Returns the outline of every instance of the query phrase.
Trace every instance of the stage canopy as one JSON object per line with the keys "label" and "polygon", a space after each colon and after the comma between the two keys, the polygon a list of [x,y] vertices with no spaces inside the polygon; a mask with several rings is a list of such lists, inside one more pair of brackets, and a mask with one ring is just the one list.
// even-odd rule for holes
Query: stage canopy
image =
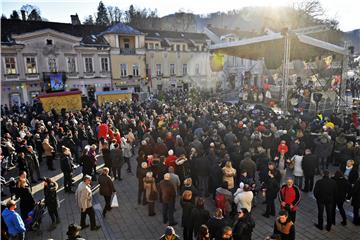
{"label": "stage canopy", "polygon": [[284,57],[285,36],[288,34],[290,41],[290,61],[295,60],[299,60],[310,61],[315,59],[315,57],[332,55],[336,59],[341,59],[343,55],[347,55],[347,49],[343,47],[317,39],[304,34],[297,34],[299,33],[289,31],[288,33],[273,33],[267,35],[230,42],[224,42],[215,44],[210,46],[210,50],[212,50],[216,53],[239,57],[247,59],[258,60],[264,58],[267,68],[271,69],[278,68],[281,64]]}

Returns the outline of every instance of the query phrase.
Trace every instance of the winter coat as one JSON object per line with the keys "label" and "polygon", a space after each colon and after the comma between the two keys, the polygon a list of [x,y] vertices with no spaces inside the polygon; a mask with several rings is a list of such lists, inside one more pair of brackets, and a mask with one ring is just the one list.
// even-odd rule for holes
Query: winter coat
{"label": "winter coat", "polygon": [[82,165],[82,172],[85,176],[86,174],[88,175],[92,175],[93,171],[94,164],[95,164],[92,160],[92,158],[88,155],[82,155],[79,159],[79,160]]}
{"label": "winter coat", "polygon": [[43,151],[44,149],[44,154],[46,157],[50,157],[53,156],[54,150],[54,148],[49,144],[44,142],[43,144],[42,142]]}
{"label": "winter coat", "polygon": [[58,184],[55,182],[51,182],[50,184],[45,187],[44,188],[45,204],[49,211],[55,211],[59,206],[59,201],[57,195]]}
{"label": "winter coat", "polygon": [[279,219],[276,219],[274,226],[274,229],[273,234],[280,235],[281,238],[279,239],[284,240],[295,240],[295,226],[292,221],[288,218],[288,219],[284,224],[279,221]]}
{"label": "winter coat", "polygon": [[182,216],[181,221],[182,227],[185,227],[190,228],[192,225],[192,221],[191,214],[194,207],[194,205],[191,199],[189,200],[185,200],[181,199],[180,202],[180,204],[182,208]]}
{"label": "winter coat", "polygon": [[322,179],[318,180],[315,184],[315,186],[313,192],[315,197],[318,202],[323,203],[334,203],[336,196],[337,185],[335,181],[336,180],[331,179],[328,177],[323,177]]}
{"label": "winter coat", "polygon": [[31,153],[27,152],[29,153],[26,153],[25,158],[27,162],[30,169],[34,169],[39,168],[39,162],[37,154],[35,152]]}
{"label": "winter coat", "polygon": [[279,184],[275,178],[276,177],[272,178],[268,177],[266,182],[265,183],[264,188],[265,186],[266,192],[265,197],[267,201],[274,200],[276,198],[280,188]]}
{"label": "winter coat", "polygon": [[20,208],[21,216],[24,220],[25,219],[30,211],[32,211],[35,205],[35,201],[31,192],[30,187],[18,187],[16,190],[16,197],[19,198],[20,198]]}
{"label": "winter coat", "polygon": [[109,175],[101,174],[98,179],[98,182],[100,186],[100,191],[99,189],[100,195],[109,197],[112,196],[113,193],[116,192],[114,186],[113,182],[110,177]]}
{"label": "winter coat", "polygon": [[238,194],[234,195],[234,202],[237,206],[237,210],[240,211],[242,207],[243,208],[245,208],[249,211],[247,212],[251,212],[252,207],[253,193],[252,191],[247,191],[241,190]]}
{"label": "winter coat", "polygon": [[293,175],[297,177],[302,177],[304,175],[303,172],[302,166],[303,156],[295,155],[294,155],[292,159],[294,162],[294,164]]}
{"label": "winter coat", "polygon": [[86,183],[82,181],[78,186],[78,187],[75,193],[75,197],[77,204],[81,211],[82,212],[91,207],[92,207],[92,192],[90,186],[86,184]]}
{"label": "winter coat", "polygon": [[10,236],[14,236],[20,233],[26,232],[26,229],[24,223],[19,214],[15,211],[10,211],[7,207],[2,213],[3,218],[8,230],[8,232]]}
{"label": "winter coat", "polygon": [[104,148],[103,150],[102,148],[102,153],[105,167],[112,168],[112,162],[110,150],[108,148]]}
{"label": "winter coat", "polygon": [[161,180],[160,183],[160,190],[161,194],[163,203],[171,203],[175,201],[176,195],[176,191],[175,186],[170,182],[172,181],[166,180]]}
{"label": "winter coat", "polygon": [[146,200],[148,202],[152,202],[156,201],[154,199],[150,199],[150,196],[151,192],[157,192],[156,186],[155,183],[155,179],[154,177],[148,178],[149,177],[144,177],[143,180],[144,187]]}
{"label": "winter coat", "polygon": [[124,157],[127,158],[131,158],[132,156],[132,146],[128,143],[123,141],[121,144],[121,148],[123,151]]}
{"label": "winter coat", "polygon": [[210,239],[214,239],[215,238],[217,240],[222,238],[223,228],[227,225],[224,218],[219,219],[214,217],[211,217],[208,222],[207,225],[209,229]]}
{"label": "winter coat", "polygon": [[121,168],[124,163],[124,159],[122,149],[118,148],[117,148],[110,150],[110,155],[113,169],[114,168]]}
{"label": "winter coat", "polygon": [[206,224],[207,224],[208,221],[210,217],[209,211],[206,210],[202,208],[193,208],[191,215],[192,222],[192,226],[194,233],[195,236],[197,236],[199,230],[201,225]]}
{"label": "winter coat", "polygon": [[343,177],[338,177],[336,176],[331,179],[335,180],[337,188],[336,189],[336,201],[339,202],[343,202],[347,199],[346,198],[351,191],[351,186],[347,180]]}
{"label": "winter coat", "polygon": [[224,167],[222,168],[223,174],[223,181],[226,181],[228,184],[228,189],[233,189],[234,187],[234,178],[236,174],[236,170],[233,168]]}
{"label": "winter coat", "polygon": [[250,214],[247,214],[247,215],[241,218],[239,218],[235,221],[233,231],[233,239],[236,240],[251,240],[251,238],[252,232],[255,226],[255,222],[252,218]]}
{"label": "winter coat", "polygon": [[262,136],[262,146],[266,149],[272,149],[274,145],[274,137],[272,133],[270,132],[268,133],[263,133]]}
{"label": "winter coat", "polygon": [[67,155],[63,155],[61,158],[60,164],[62,172],[72,172],[73,170],[73,161],[72,157],[71,157]]}
{"label": "winter coat", "polygon": [[304,155],[301,164],[304,176],[314,176],[316,172],[316,169],[318,165],[318,160],[316,156],[317,155],[311,154],[307,154],[309,155]]}
{"label": "winter coat", "polygon": [[[354,184],[359,177],[358,168],[354,166],[353,165],[352,169],[351,169],[347,179],[350,184]],[[344,166],[340,168],[344,174],[346,170],[346,166]]]}

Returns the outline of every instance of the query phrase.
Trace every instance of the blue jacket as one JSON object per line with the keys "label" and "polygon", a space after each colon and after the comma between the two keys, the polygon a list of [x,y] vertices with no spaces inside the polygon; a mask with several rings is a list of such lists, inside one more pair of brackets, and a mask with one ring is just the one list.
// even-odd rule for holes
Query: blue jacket
{"label": "blue jacket", "polygon": [[14,236],[18,234],[26,231],[24,223],[22,219],[19,214],[15,211],[10,211],[7,207],[2,213],[5,223],[6,224],[8,228],[8,232],[10,236]]}

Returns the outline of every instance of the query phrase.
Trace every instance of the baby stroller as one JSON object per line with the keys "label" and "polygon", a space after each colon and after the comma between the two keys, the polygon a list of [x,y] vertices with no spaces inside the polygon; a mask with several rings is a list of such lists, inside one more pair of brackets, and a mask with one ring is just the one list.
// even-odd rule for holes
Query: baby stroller
{"label": "baby stroller", "polygon": [[29,213],[26,219],[25,220],[25,224],[27,231],[34,231],[39,230],[42,218],[45,212],[45,208],[46,208],[44,203],[40,201],[38,201],[35,205],[34,209],[31,211]]}

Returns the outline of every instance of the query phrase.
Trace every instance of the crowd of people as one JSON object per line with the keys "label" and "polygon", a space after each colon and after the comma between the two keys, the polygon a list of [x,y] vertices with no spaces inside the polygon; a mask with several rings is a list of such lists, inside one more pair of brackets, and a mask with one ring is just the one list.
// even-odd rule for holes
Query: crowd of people
{"label": "crowd of people", "polygon": [[[100,183],[100,193],[104,198],[106,204],[103,209],[103,218],[111,208],[111,201],[116,191],[113,181],[122,181],[121,170],[125,164],[129,173],[134,172],[138,180],[137,203],[147,205],[149,218],[157,214],[155,204],[162,204],[161,216],[164,224],[169,225],[161,239],[179,239],[171,226],[177,225],[174,215],[176,201],[180,198],[182,235],[183,240],[194,239],[204,240],[211,239],[250,239],[256,223],[250,212],[261,200],[266,206],[263,216],[267,218],[275,216],[273,233],[269,233],[269,239],[295,240],[296,211],[301,207],[301,195],[313,191],[318,207],[318,222],[315,227],[323,229],[323,210],[327,215],[326,230],[330,231],[335,222],[336,205],[343,220],[340,224],[347,225],[347,219],[343,207],[345,201],[350,199],[353,209],[353,223],[359,226],[360,184],[358,165],[360,161],[360,143],[358,126],[333,114],[327,117],[319,114],[310,121],[294,115],[279,116],[271,112],[257,109],[246,111],[241,104],[229,105],[200,94],[195,98],[190,98],[187,92],[172,91],[164,94],[162,102],[154,100],[142,103],[108,102],[101,106],[94,103],[78,111],[45,112],[37,106],[24,105],[10,110],[1,108],[1,149],[2,177],[16,165],[19,175],[10,191],[19,200],[20,216],[16,211],[16,202],[9,199],[2,213],[2,239],[24,239],[25,232],[30,229],[29,216],[37,205],[32,193],[31,185],[43,181],[44,187],[44,202],[52,221],[52,230],[61,222],[57,211],[59,204],[57,194],[58,184],[50,178],[44,178],[39,166],[44,158],[49,171],[55,170],[54,160],[59,158],[63,179],[64,192],[75,198],[81,213],[81,226],[69,225],[69,239],[79,239],[79,231],[87,227],[86,214],[90,216],[90,229],[96,231],[101,227],[96,224],[95,212],[93,208],[91,182]],[[77,166],[82,167],[83,180],[74,190],[73,173]],[[104,166],[98,175],[99,155],[103,158]],[[211,201],[216,211],[208,211],[205,201]],[[314,183],[315,175],[323,174],[323,178]],[[277,198],[281,209],[275,209]],[[330,173],[333,165],[338,169]],[[138,166],[133,166],[134,156]]]}

